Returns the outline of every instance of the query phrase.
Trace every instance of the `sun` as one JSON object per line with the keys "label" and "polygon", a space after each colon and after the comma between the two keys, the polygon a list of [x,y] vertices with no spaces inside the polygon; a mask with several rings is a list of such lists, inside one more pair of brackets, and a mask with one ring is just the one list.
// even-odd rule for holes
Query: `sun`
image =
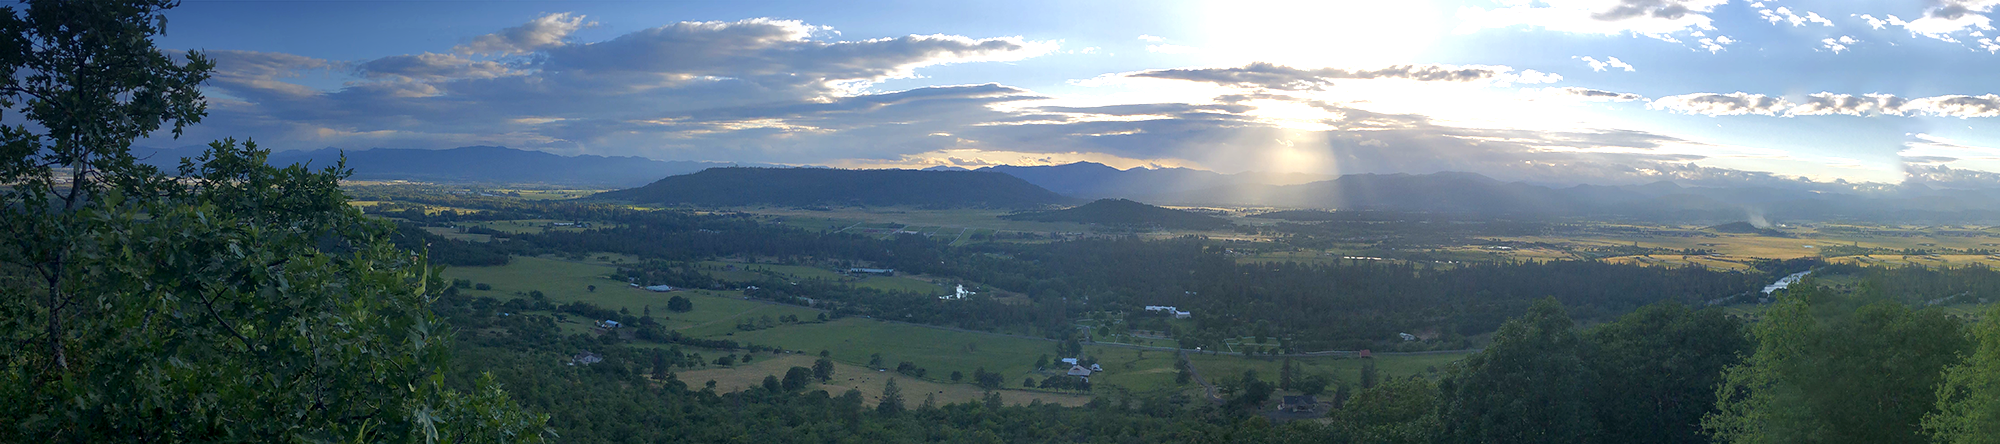
{"label": "sun", "polygon": [[1270,1],[1224,1],[1204,3],[1197,28],[1202,34],[1204,59],[1217,64],[1236,64],[1260,61],[1303,67],[1369,67],[1417,62],[1443,29],[1436,6],[1427,1],[1407,0],[1274,0]]}

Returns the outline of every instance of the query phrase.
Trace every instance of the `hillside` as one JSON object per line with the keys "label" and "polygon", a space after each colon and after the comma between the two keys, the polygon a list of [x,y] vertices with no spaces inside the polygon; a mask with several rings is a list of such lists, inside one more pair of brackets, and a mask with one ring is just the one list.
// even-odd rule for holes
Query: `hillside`
{"label": "hillside", "polygon": [[[706,168],[730,165],[725,163],[682,161],[662,161],[638,157],[585,155],[565,156],[545,152],[490,146],[470,146],[440,150],[379,148],[362,150],[345,150],[348,166],[355,171],[354,180],[401,180],[442,183],[479,184],[540,184],[595,187],[626,187],[639,186],[664,176],[692,173]],[[323,148],[318,150],[273,152],[268,160],[271,165],[307,164],[317,167],[331,165],[339,159],[344,150]],[[173,170],[182,158],[201,155],[200,147],[136,152],[146,163]]]}
{"label": "hillside", "polygon": [[652,204],[712,206],[771,205],[807,206],[830,205],[892,206],[914,206],[930,208],[1007,208],[1027,209],[1070,202],[1068,198],[1006,174],[966,171],[861,170],[810,168],[731,168],[710,168],[697,173],[667,177],[642,187],[601,193],[592,198]]}
{"label": "hillside", "polygon": [[1222,218],[1180,210],[1169,209],[1123,199],[1103,199],[1088,204],[1061,210],[1026,212],[1000,216],[1005,219],[1014,220],[1052,222],[1069,222],[1115,226],[1168,228],[1173,229],[1213,229],[1231,226],[1230,222]]}

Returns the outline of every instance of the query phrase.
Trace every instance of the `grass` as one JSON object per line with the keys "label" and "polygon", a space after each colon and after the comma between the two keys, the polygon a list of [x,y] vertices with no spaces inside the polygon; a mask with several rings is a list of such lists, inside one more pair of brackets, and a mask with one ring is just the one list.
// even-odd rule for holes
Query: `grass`
{"label": "grass", "polygon": [[[734,321],[743,316],[769,316],[796,315],[803,319],[813,319],[819,312],[808,308],[743,300],[737,292],[687,291],[660,293],[630,287],[627,283],[604,277],[616,269],[608,265],[574,262],[535,257],[515,257],[508,265],[492,267],[452,267],[445,270],[445,277],[489,284],[492,290],[465,289],[461,293],[476,297],[491,297],[502,300],[524,297],[530,291],[541,290],[552,303],[587,302],[609,309],[626,309],[636,314],[643,313],[650,306],[654,316],[669,318],[661,324],[696,336],[725,335],[736,331]],[[694,301],[694,310],[687,313],[670,313],[665,310],[667,300],[673,296],[682,296]],[[598,288],[594,292],[587,289],[590,284]]]}
{"label": "grass", "polygon": [[[850,389],[859,390],[871,405],[880,399],[882,389],[890,378],[895,378],[907,407],[914,408],[923,403],[927,396],[934,396],[939,405],[982,400],[986,391],[968,383],[943,383],[912,378],[892,372],[881,372],[854,365],[836,362],[835,371],[831,382],[810,386],[807,390],[825,390],[835,397]],[[761,385],[766,376],[782,377],[792,367],[810,367],[817,357],[810,354],[787,354],[777,355],[759,354],[752,363],[725,368],[711,368],[680,372],[675,376],[693,388],[704,387],[707,381],[715,381],[717,392],[725,393]],[[1082,406],[1091,399],[1085,395],[1003,389],[998,391],[1006,404],[1026,404],[1035,400],[1069,406]]]}
{"label": "grass", "polygon": [[885,367],[894,368],[899,362],[908,361],[928,371],[927,378],[935,381],[944,380],[953,370],[969,375],[980,367],[1002,374],[1011,386],[1018,386],[1020,380],[1032,373],[1035,360],[1044,354],[1054,355],[1055,343],[1050,341],[945,330],[859,318],[844,318],[830,322],[792,325],[750,332],[739,332],[728,339],[816,353],[821,350],[831,351],[833,360],[858,365],[866,365],[873,354],[880,354]]}

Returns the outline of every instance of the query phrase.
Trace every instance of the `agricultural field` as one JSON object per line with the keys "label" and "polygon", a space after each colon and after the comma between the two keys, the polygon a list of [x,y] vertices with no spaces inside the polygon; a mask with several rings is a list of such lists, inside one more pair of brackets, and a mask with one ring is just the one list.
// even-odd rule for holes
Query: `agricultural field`
{"label": "agricultural field", "polygon": [[927,370],[926,379],[943,382],[953,370],[969,375],[980,367],[1004,375],[1010,386],[1017,386],[1022,378],[1032,374],[1035,361],[1040,355],[1054,355],[1056,343],[1048,340],[949,330],[851,317],[824,323],[806,323],[748,332],[738,332],[726,339],[816,353],[821,350],[830,351],[834,360],[864,366],[878,353],[884,366],[892,368],[905,360]]}
{"label": "agricultural field", "polygon": [[[892,378],[896,380],[906,405],[913,408],[924,402],[927,396],[933,396],[939,405],[981,400],[987,392],[969,383],[950,384],[913,378],[893,372],[885,372],[845,363],[836,362],[834,375],[830,382],[811,386],[808,390],[825,390],[836,396],[850,389],[859,390],[871,404],[880,397],[886,382]],[[709,381],[716,381],[716,391],[725,393],[760,385],[766,376],[782,377],[792,366],[810,368],[817,355],[809,354],[760,354],[751,364],[740,364],[727,368],[710,368],[679,372],[676,377],[693,388],[703,387]],[[1027,404],[1035,400],[1068,406],[1080,406],[1089,402],[1091,397],[1087,395],[1023,390],[1008,388],[997,391],[1006,404]]]}

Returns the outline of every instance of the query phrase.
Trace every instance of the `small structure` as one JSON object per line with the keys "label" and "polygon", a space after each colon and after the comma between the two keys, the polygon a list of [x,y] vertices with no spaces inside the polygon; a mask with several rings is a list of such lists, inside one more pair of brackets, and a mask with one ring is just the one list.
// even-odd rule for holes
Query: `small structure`
{"label": "small structure", "polygon": [[1284,396],[1280,402],[1278,409],[1298,413],[1310,413],[1316,410],[1318,403],[1314,396]]}
{"label": "small structure", "polygon": [[569,365],[588,365],[598,363],[603,361],[602,356],[587,351],[583,351],[571,357]]}
{"label": "small structure", "polygon": [[1191,313],[1186,311],[1180,311],[1174,306],[1145,306],[1145,310],[1151,312],[1157,312],[1171,315],[1177,319],[1187,319],[1191,317]]}
{"label": "small structure", "polygon": [[1104,372],[1100,364],[1093,363],[1090,367],[1091,372]]}
{"label": "small structure", "polygon": [[657,292],[669,292],[677,290],[676,288],[668,285],[657,285],[653,286],[642,287],[646,290]]}
{"label": "small structure", "polygon": [[953,300],[964,299],[971,295],[978,294],[975,292],[969,291],[961,284],[956,286],[955,294],[939,296],[940,299]]}
{"label": "small structure", "polygon": [[1076,358],[1061,358],[1060,361],[1062,363],[1074,366],[1078,364],[1079,360]]}
{"label": "small structure", "polygon": [[1363,349],[1358,351],[1357,356],[1360,358],[1372,358],[1371,351],[1367,349]]}
{"label": "small structure", "polygon": [[611,329],[620,328],[620,323],[613,320],[603,320],[596,323],[596,326],[600,328]]}
{"label": "small structure", "polygon": [[1072,365],[1071,369],[1065,375],[1087,378],[1093,373],[1092,370],[1083,367],[1079,365]]}
{"label": "small structure", "polygon": [[854,274],[867,274],[885,276],[894,276],[894,269],[868,268],[850,268],[847,273]]}
{"label": "small structure", "polygon": [[1407,333],[1399,333],[1399,337],[1404,341],[1415,341],[1419,339],[1417,336]]}

